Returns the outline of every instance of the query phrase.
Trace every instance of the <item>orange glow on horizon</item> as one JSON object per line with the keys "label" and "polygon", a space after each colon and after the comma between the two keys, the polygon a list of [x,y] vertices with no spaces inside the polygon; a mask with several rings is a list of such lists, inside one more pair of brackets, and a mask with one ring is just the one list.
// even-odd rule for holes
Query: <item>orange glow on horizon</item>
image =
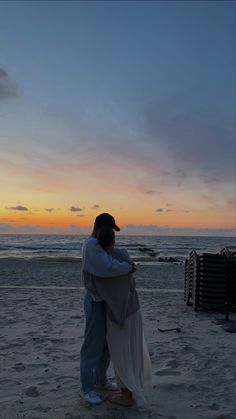
{"label": "orange glow on horizon", "polygon": [[202,228],[218,228],[227,229],[234,228],[235,222],[233,214],[231,214],[231,217],[226,213],[217,214],[217,219],[207,212],[194,214],[177,212],[159,213],[154,212],[154,214],[136,213],[131,210],[125,211],[114,211],[104,209],[106,210],[95,211],[85,214],[78,212],[61,211],[43,212],[15,212],[9,214],[10,210],[6,210],[0,213],[1,222],[8,224],[12,224],[19,227],[25,225],[43,227],[53,227],[66,228],[71,225],[80,227],[81,228],[92,228],[96,216],[102,212],[110,212],[116,219],[117,224],[123,229],[128,225],[155,226],[163,228],[166,227],[175,229],[182,228],[191,228],[195,229]]}

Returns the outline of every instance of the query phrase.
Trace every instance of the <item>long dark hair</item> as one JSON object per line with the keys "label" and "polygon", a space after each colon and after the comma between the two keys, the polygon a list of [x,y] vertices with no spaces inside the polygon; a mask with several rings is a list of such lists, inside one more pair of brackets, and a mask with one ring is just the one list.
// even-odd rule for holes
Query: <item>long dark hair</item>
{"label": "long dark hair", "polygon": [[115,235],[114,230],[108,227],[103,227],[101,228],[100,228],[97,234],[97,239],[101,246],[105,249],[111,245],[113,245],[115,241]]}

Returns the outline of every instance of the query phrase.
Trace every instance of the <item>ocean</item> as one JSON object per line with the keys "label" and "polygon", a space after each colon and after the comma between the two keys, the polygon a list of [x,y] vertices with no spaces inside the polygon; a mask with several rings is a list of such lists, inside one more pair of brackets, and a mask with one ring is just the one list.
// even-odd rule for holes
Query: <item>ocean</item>
{"label": "ocean", "polygon": [[[116,234],[116,245],[119,247],[126,247],[132,259],[137,262],[144,264],[156,264],[174,261],[181,263],[187,258],[190,251],[194,249],[199,253],[205,252],[212,253],[220,252],[223,248],[236,249],[236,237],[226,237],[166,236],[124,236]],[[9,259],[18,258],[33,260],[81,261],[81,252],[83,243],[87,236],[79,235],[0,235],[0,236],[0,258],[5,258]]]}

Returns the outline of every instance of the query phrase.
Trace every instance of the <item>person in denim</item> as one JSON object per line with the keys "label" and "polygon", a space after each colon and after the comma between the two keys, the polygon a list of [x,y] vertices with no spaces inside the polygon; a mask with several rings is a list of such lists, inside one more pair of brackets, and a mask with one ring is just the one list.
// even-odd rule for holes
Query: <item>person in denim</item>
{"label": "person in denim", "polygon": [[106,375],[110,360],[110,356],[106,339],[106,305],[97,294],[96,289],[93,283],[93,276],[100,277],[113,277],[127,274],[133,270],[132,264],[125,262],[120,262],[107,253],[98,242],[97,235],[102,227],[109,227],[116,231],[120,231],[120,228],[116,225],[114,217],[107,213],[103,213],[96,217],[92,234],[84,243],[82,253],[82,275],[83,281],[86,291],[84,303],[84,309],[86,321],[84,341],[80,353],[80,374],[82,390],[82,394],[85,400],[92,404],[100,404],[102,400],[95,391],[96,386],[103,389],[112,390],[116,389],[116,386],[108,381]]}

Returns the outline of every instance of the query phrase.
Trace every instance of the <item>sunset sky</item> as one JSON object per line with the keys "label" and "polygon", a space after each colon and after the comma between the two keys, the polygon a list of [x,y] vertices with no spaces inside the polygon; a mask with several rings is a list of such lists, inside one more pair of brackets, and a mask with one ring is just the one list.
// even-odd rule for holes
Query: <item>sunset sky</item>
{"label": "sunset sky", "polygon": [[114,215],[124,234],[211,235],[236,236],[236,3],[229,1],[186,1],[74,2],[66,1],[38,2],[0,2],[0,233],[86,233],[90,231],[95,217],[102,212],[109,212]]}

